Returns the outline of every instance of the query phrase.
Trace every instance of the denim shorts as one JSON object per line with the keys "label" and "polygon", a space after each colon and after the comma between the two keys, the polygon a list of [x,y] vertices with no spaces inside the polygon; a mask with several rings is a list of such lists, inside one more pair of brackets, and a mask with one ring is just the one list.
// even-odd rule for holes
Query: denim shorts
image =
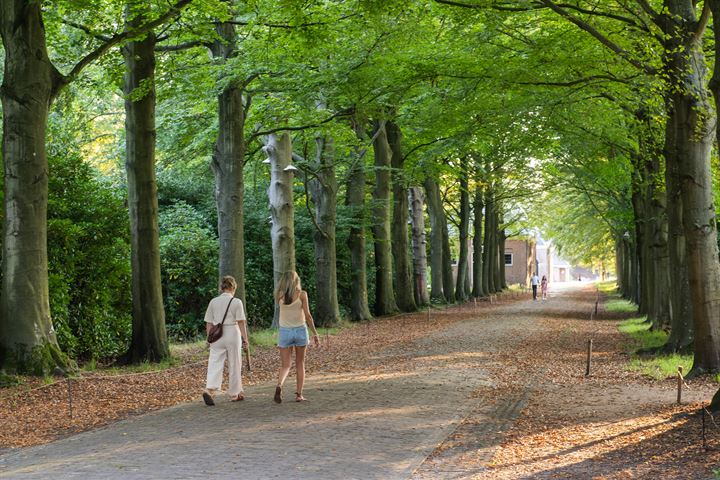
{"label": "denim shorts", "polygon": [[280,327],[279,330],[278,347],[285,348],[296,346],[300,347],[308,345],[309,341],[308,331],[306,326],[301,326],[299,327]]}

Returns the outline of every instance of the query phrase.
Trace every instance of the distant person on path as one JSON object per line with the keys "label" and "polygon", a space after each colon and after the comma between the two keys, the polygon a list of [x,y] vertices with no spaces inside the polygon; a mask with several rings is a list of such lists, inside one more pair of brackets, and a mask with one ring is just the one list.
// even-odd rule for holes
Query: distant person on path
{"label": "distant person on path", "polygon": [[543,301],[547,299],[547,295],[548,281],[546,276],[545,275],[542,277],[541,284],[541,297]]}
{"label": "distant person on path", "polygon": [[531,278],[531,283],[533,295],[533,300],[537,300],[537,290],[539,282],[539,278],[536,273],[533,273],[532,277]]}
{"label": "distant person on path", "polygon": [[282,388],[291,368],[291,358],[293,346],[295,350],[296,375],[297,375],[296,401],[301,402],[307,400],[302,396],[305,373],[305,360],[306,348],[309,342],[308,333],[308,324],[313,333],[313,342],[315,346],[319,346],[319,339],[309,307],[307,292],[301,289],[300,277],[293,271],[283,273],[279,280],[276,295],[279,307],[279,334],[278,345],[280,353],[281,365],[274,397],[276,403],[282,403]]}
{"label": "distant person on path", "polygon": [[225,359],[227,358],[229,374],[229,387],[228,391],[231,401],[239,401],[244,400],[241,373],[242,366],[241,357],[241,347],[247,347],[247,332],[246,317],[242,301],[234,296],[237,286],[236,280],[231,276],[224,276],[221,281],[221,294],[210,301],[205,316],[206,332],[209,332],[212,325],[223,323],[223,332],[221,337],[210,345],[206,384],[203,398],[206,405],[210,406],[214,405],[214,394],[221,389]]}

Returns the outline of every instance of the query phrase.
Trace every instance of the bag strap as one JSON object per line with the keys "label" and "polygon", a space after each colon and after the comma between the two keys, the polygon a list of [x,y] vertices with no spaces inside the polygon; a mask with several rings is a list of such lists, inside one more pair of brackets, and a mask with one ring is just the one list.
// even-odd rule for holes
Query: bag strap
{"label": "bag strap", "polygon": [[223,325],[230,307],[234,299],[234,297],[232,297],[229,302],[224,315],[223,318],[223,319],[220,325]]}

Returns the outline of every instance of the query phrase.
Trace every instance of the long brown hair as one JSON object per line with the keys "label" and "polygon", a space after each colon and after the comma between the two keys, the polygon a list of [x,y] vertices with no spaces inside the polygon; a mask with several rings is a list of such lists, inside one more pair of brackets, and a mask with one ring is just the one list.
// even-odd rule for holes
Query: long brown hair
{"label": "long brown hair", "polygon": [[301,285],[299,275],[294,271],[282,273],[278,281],[276,292],[276,298],[279,303],[282,299],[282,303],[287,305],[292,303],[295,297],[301,290]]}

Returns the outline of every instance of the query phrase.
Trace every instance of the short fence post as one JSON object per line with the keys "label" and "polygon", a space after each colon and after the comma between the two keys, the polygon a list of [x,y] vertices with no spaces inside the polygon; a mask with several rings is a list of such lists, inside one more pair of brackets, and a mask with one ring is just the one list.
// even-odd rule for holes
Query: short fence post
{"label": "short fence post", "polygon": [[428,305],[427,312],[427,320],[429,323],[431,319],[430,316],[430,311],[431,307],[432,306]]}
{"label": "short fence post", "polygon": [[683,373],[682,375],[683,370],[682,366],[678,366],[677,381],[677,404],[681,404],[682,391],[683,379]]}
{"label": "short fence post", "polygon": [[592,339],[588,339],[587,344],[587,354],[586,371],[585,375],[586,377],[590,375],[591,368],[591,364],[592,348],[593,341]]}
{"label": "short fence post", "polygon": [[71,384],[71,380],[68,376],[68,378],[66,378],[68,394],[69,410],[69,416],[71,420],[73,417],[73,412],[72,395]]}
{"label": "short fence post", "polygon": [[702,439],[703,449],[707,451],[706,434],[706,411],[704,401],[702,404]]}

